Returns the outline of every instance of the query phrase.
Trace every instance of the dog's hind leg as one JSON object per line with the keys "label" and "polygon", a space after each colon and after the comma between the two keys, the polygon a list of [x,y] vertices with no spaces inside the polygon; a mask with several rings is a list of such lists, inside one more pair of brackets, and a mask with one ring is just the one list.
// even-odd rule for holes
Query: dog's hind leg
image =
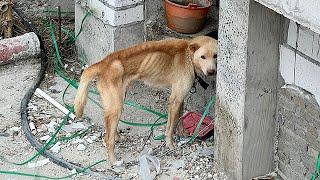
{"label": "dog's hind leg", "polygon": [[114,150],[115,148],[115,142],[117,134],[117,128],[121,114],[123,106],[123,92],[121,83],[116,84],[99,81],[98,84],[98,88],[103,102],[104,108],[104,116],[106,132],[104,140],[105,144],[106,144],[107,154],[112,165],[118,164],[117,163],[117,162]]}

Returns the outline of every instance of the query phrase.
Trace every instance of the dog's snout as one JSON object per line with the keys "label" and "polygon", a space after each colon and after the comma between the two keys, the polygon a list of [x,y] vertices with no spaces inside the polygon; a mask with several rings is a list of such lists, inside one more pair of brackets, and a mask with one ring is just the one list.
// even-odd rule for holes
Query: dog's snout
{"label": "dog's snout", "polygon": [[208,69],[207,74],[211,76],[211,75],[215,75],[216,74],[216,70],[212,69],[210,70],[209,71]]}

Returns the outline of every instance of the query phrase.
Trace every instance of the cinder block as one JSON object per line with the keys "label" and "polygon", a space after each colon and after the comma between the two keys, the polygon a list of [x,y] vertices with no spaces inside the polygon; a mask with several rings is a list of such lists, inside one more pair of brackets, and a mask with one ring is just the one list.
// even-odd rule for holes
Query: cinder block
{"label": "cinder block", "polygon": [[290,49],[283,45],[281,45],[280,48],[280,71],[281,75],[283,78],[286,84],[294,84],[294,74],[295,60],[295,56],[294,52]]}
{"label": "cinder block", "polygon": [[303,88],[313,94],[318,102],[319,105],[320,103],[320,93],[319,89],[320,85],[320,67],[317,65],[309,61],[303,57],[297,54],[296,64],[295,69],[295,84]]}
{"label": "cinder block", "polygon": [[298,34],[297,29],[297,24],[293,21],[291,19],[289,25],[288,29],[287,40],[287,44],[294,48],[296,47],[296,44],[298,35],[297,32]]}
{"label": "cinder block", "polygon": [[143,2],[143,0],[102,0],[102,2],[107,3],[107,4],[112,6],[115,7],[120,8],[125,6],[129,6],[139,3]]}
{"label": "cinder block", "polygon": [[79,3],[84,7],[89,8],[92,12],[94,16],[101,20],[106,24],[108,24],[112,26],[119,26],[142,21],[144,20],[144,10],[143,5],[133,6],[135,7],[130,7],[126,9],[119,9],[117,10],[110,7],[103,3],[102,1],[98,0],[84,1],[86,0],[80,0]]}

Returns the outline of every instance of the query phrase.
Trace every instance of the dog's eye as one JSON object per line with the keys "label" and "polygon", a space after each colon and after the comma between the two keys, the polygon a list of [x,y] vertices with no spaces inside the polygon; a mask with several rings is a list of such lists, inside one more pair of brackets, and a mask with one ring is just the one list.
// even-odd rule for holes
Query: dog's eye
{"label": "dog's eye", "polygon": [[217,58],[217,54],[214,54],[213,58]]}
{"label": "dog's eye", "polygon": [[202,59],[206,59],[205,56],[201,56]]}

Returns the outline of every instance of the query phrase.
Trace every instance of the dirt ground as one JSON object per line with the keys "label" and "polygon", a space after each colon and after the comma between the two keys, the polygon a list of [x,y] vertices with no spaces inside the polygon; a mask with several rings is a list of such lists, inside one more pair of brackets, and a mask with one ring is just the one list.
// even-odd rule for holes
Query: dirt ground
{"label": "dirt ground", "polygon": [[[224,179],[223,175],[216,174],[213,158],[213,137],[203,141],[199,141],[191,145],[182,145],[171,151],[164,147],[164,141],[154,140],[155,137],[164,133],[165,127],[161,126],[156,128],[153,134],[149,139],[150,127],[135,127],[119,123],[119,130],[123,140],[116,145],[116,156],[124,162],[121,167],[113,167],[107,162],[99,164],[92,169],[100,174],[78,174],[71,179],[102,179],[107,175],[119,179],[141,179],[139,175],[139,157],[145,152],[160,160],[160,170],[155,179]],[[34,149],[26,139],[21,129],[20,116],[20,104],[21,100],[33,81],[40,67],[40,59],[21,60],[7,65],[0,66],[0,82],[1,86],[0,93],[0,159],[5,158],[13,162],[20,162],[29,158],[36,153]],[[65,137],[71,133],[84,130],[91,127],[84,136],[66,141],[60,141],[52,148],[48,150],[67,160],[83,166],[87,166],[105,158],[105,149],[102,142],[104,131],[102,120],[102,111],[93,103],[89,101],[85,113],[86,118],[68,122],[57,137]],[[46,137],[51,136],[63,119],[64,115],[44,99],[34,95],[29,105],[28,117],[35,127],[33,132],[35,138],[43,143],[47,141]],[[166,113],[166,103],[170,91],[166,89],[149,89],[144,86],[139,85],[140,89],[136,89],[134,85],[128,89],[127,100],[134,100],[138,103],[148,106],[146,99],[153,99],[156,103],[149,107],[162,113]],[[0,170],[38,174],[53,177],[60,177],[71,174],[73,172],[50,162],[38,167],[30,167],[35,164],[19,166],[0,161]],[[62,79],[51,74],[46,77],[40,88],[61,104],[63,104],[62,95],[68,84]],[[155,116],[129,106],[125,106],[124,112],[121,118],[132,122],[153,123]],[[25,1],[17,1],[22,7],[25,13],[32,17],[42,16],[41,12],[45,9],[47,1],[43,0]],[[35,177],[29,177],[6,175],[0,174],[0,179],[38,179]],[[66,93],[66,102],[71,104],[75,94],[75,90],[71,88]],[[175,140],[180,144],[186,141],[185,137]],[[46,158],[40,157],[33,162],[40,162]],[[93,95],[92,98],[99,102],[99,97]],[[155,169],[151,167],[152,175],[155,175]],[[78,129],[72,126],[79,125]],[[95,109],[97,111],[89,111]]]}

